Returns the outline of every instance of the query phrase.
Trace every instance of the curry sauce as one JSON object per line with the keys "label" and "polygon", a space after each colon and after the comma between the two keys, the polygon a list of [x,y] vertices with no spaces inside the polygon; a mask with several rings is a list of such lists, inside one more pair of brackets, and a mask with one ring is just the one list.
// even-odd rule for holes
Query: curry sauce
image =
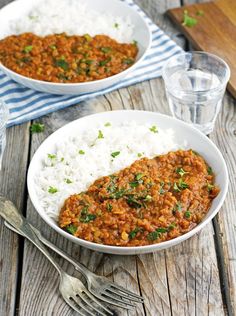
{"label": "curry sauce", "polygon": [[161,242],[175,238],[188,232],[201,222],[209,209],[213,200],[219,192],[219,188],[214,185],[214,174],[202,157],[192,150],[180,150],[150,159],[144,158],[136,161],[130,166],[117,173],[100,178],[91,185],[86,192],[70,196],[65,202],[60,212],[59,225],[69,233],[80,238],[97,243],[116,246],[142,246]]}
{"label": "curry sauce", "polygon": [[130,43],[132,44],[120,43],[105,35],[97,35],[92,37],[88,34],[81,36],[68,36],[66,33],[50,35],[43,37],[38,36],[32,33],[24,33],[19,35],[13,35],[0,40],[0,60],[3,65],[15,72],[24,76],[39,80],[60,83],[77,83],[103,79],[119,73],[133,65],[138,52],[137,42]]}

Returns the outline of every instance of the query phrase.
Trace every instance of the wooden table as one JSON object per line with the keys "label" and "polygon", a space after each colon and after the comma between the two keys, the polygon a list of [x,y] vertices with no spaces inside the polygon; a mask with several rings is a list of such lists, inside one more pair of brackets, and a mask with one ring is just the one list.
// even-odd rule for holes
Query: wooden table
{"label": "wooden table", "polygon": [[[35,151],[45,138],[61,126],[73,120],[96,112],[119,109],[141,109],[170,114],[164,91],[163,80],[159,78],[122,89],[46,116],[35,121],[45,123],[45,133],[30,135],[29,129],[32,122],[10,128],[7,132],[7,146],[4,158],[3,169],[0,174],[0,192],[12,200],[34,225],[40,229],[46,237],[80,261],[92,270],[109,278],[137,293],[141,293],[145,299],[145,304],[138,306],[137,310],[133,312],[119,311],[119,315],[149,315],[153,316],[164,315],[212,315],[216,316],[236,314],[236,219],[235,210],[236,188],[236,164],[235,160],[236,146],[236,102],[229,94],[225,95],[222,110],[218,118],[215,130],[210,137],[219,148],[226,160],[230,176],[230,186],[226,201],[216,218],[199,233],[186,242],[167,250],[145,255],[130,256],[126,257],[100,254],[75,245],[58,235],[43,222],[34,209],[28,196],[26,185],[26,178],[27,168]],[[58,292],[58,274],[47,260],[32,244],[5,228],[2,220],[0,220],[0,316],[7,316],[17,315],[24,316],[62,316],[75,315],[72,311],[64,302]],[[137,0],[137,2],[158,25],[184,48],[189,50],[189,44],[164,15],[166,9],[195,1],[191,0]],[[72,272],[72,268],[55,254],[55,257],[62,266]],[[0,0],[1,7],[10,0]]]}

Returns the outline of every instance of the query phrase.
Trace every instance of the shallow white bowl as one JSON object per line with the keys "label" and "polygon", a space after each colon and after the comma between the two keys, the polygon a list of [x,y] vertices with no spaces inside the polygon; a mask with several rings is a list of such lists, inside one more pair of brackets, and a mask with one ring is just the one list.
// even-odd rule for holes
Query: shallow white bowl
{"label": "shallow white bowl", "polygon": [[[134,26],[134,32],[133,37],[138,43],[139,52],[135,63],[129,68],[122,72],[110,77],[103,79],[89,82],[79,83],[54,83],[36,80],[23,76],[7,68],[0,63],[0,69],[12,79],[21,84],[32,89],[48,93],[56,94],[75,95],[92,92],[104,89],[117,83],[130,73],[144,58],[151,44],[151,32],[146,22],[141,15],[131,8],[132,7],[119,0],[85,0],[88,9],[95,10],[99,12],[108,12],[115,16],[125,17],[129,16],[131,21]],[[35,3],[42,1],[43,0],[17,0],[0,9],[0,19],[1,23],[0,34],[0,39],[1,39],[11,34],[10,25],[10,21],[16,19],[21,15],[27,14]]]}
{"label": "shallow white bowl", "polygon": [[[171,117],[157,113],[142,111],[119,111],[105,112],[92,115],[76,120],[66,125],[55,132],[46,139],[37,150],[29,166],[27,181],[29,194],[33,204],[39,214],[54,230],[75,243],[88,248],[101,252],[124,255],[147,253],[168,248],[177,244],[189,238],[198,232],[216,215],[223,203],[228,189],[228,174],[226,165],[221,153],[210,139],[193,127],[181,121]],[[191,148],[203,156],[212,168],[216,176],[216,183],[220,188],[220,192],[214,200],[210,209],[203,221],[188,233],[174,239],[157,244],[135,247],[121,247],[98,244],[80,239],[71,235],[59,227],[55,221],[48,217],[40,205],[38,197],[36,193],[34,180],[36,174],[41,166],[44,159],[48,152],[52,152],[55,147],[55,144],[60,142],[60,139],[73,135],[76,129],[77,135],[90,126],[94,126],[98,121],[102,123],[112,122],[112,125],[119,124],[124,121],[130,120],[143,124],[148,123],[156,125],[161,128],[171,127],[175,133],[175,138],[177,143],[183,143],[183,139],[187,141],[187,148]]]}

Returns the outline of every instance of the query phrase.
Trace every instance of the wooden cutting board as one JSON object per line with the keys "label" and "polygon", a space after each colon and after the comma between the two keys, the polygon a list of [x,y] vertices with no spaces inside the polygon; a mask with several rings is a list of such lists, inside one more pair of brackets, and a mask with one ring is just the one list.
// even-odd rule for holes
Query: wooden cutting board
{"label": "wooden cutting board", "polygon": [[[231,76],[227,88],[236,99],[236,0],[219,0],[206,3],[197,4],[171,9],[167,11],[168,16],[175,22],[193,45],[195,49],[209,52],[217,55],[225,60],[231,68]],[[191,27],[182,26],[184,10],[188,10],[188,15],[197,19],[197,24]],[[197,15],[200,11],[204,15]]]}

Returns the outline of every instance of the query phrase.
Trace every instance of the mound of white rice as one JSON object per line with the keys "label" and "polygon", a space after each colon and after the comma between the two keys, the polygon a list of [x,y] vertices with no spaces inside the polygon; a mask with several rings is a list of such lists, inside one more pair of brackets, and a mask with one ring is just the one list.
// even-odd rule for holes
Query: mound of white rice
{"label": "mound of white rice", "polygon": [[20,34],[26,32],[31,32],[40,36],[44,36],[49,34],[66,33],[69,35],[80,35],[89,34],[92,36],[99,34],[105,34],[120,42],[130,42],[134,40],[133,35],[134,26],[131,22],[129,17],[123,18],[125,17],[114,16],[108,12],[104,12],[100,13],[94,10],[88,9],[85,0],[43,0],[31,6],[32,8],[27,15],[20,16],[19,19],[12,21],[10,27],[12,34]]}
{"label": "mound of white rice", "polygon": [[41,205],[49,216],[56,220],[60,209],[66,198],[75,193],[79,193],[86,190],[96,179],[113,173],[128,166],[134,161],[143,157],[147,157],[151,158],[155,156],[186,147],[186,143],[176,144],[174,133],[172,129],[161,129],[151,124],[141,125],[134,122],[127,122],[117,126],[113,126],[112,121],[108,123],[86,130],[78,135],[63,139],[56,146],[55,151],[47,153],[41,169],[36,175],[35,180],[36,189]]}

